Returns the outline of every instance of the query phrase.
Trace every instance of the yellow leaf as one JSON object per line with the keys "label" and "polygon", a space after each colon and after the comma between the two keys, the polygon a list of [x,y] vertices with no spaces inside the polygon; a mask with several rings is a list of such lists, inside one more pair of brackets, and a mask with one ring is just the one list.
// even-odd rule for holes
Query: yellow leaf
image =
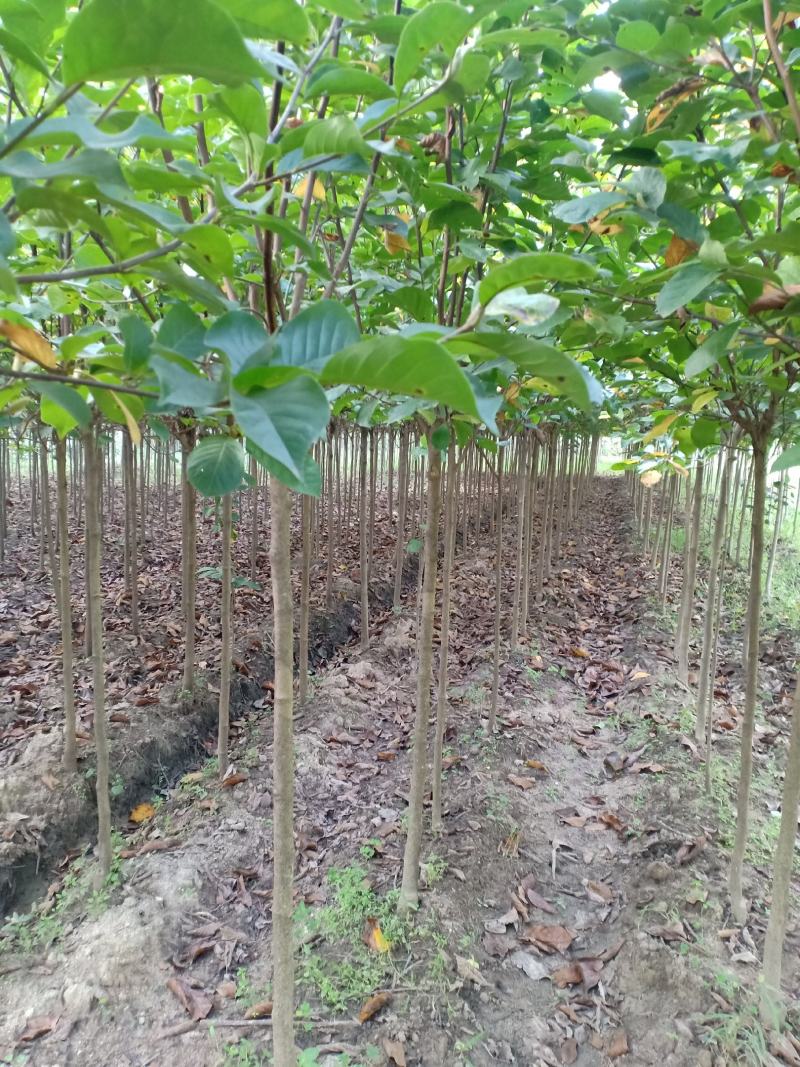
{"label": "yellow leaf", "polygon": [[734,316],[734,309],[715,305],[709,302],[705,302],[704,307],[704,314],[710,318],[715,318],[723,322],[729,321]]}
{"label": "yellow leaf", "polygon": [[377,920],[372,917],[367,917],[363,938],[366,945],[374,951],[381,953],[385,953],[389,952],[391,948],[391,944],[383,933]]}
{"label": "yellow leaf", "polygon": [[141,433],[138,425],[132,414],[126,405],[119,396],[111,390],[111,394],[118,404],[124,416],[131,439],[134,445],[140,444],[141,440]]}
{"label": "yellow leaf", "polygon": [[646,124],[646,132],[651,133],[662,124],[679,104],[699,91],[705,84],[704,79],[699,77],[689,77],[679,81],[660,94],[656,99],[652,108],[648,114]]}
{"label": "yellow leaf", "polygon": [[651,488],[658,484],[662,477],[662,473],[652,470],[641,475],[640,480],[641,484],[647,488]]}
{"label": "yellow leaf", "polygon": [[691,410],[694,414],[699,411],[714,399],[718,394],[717,390],[713,389],[706,389],[696,395],[692,403]]}
{"label": "yellow leaf", "polygon": [[28,326],[6,320],[0,320],[0,334],[6,337],[16,353],[48,370],[57,369],[57,359],[55,351],[42,335]]}
{"label": "yellow leaf", "polygon": [[202,771],[195,771],[185,774],[180,780],[181,784],[186,785],[202,781],[204,776]]}
{"label": "yellow leaf", "polygon": [[153,805],[149,803],[141,803],[132,810],[129,816],[129,820],[137,825],[145,822],[154,817],[155,813],[155,809]]}
{"label": "yellow leaf", "polygon": [[675,469],[677,473],[683,477],[688,478],[689,476],[689,470],[685,467],[676,461],[672,459],[668,459],[669,464]]}
{"label": "yellow leaf", "polygon": [[789,11],[780,13],[774,18],[773,27],[776,32],[779,32],[788,25],[790,29],[792,24],[800,19],[800,11]]}
{"label": "yellow leaf", "polygon": [[590,219],[588,224],[591,231],[597,235],[602,236],[611,236],[624,232],[624,227],[617,223],[606,223],[603,216],[608,213],[603,213],[603,215]]}
{"label": "yellow leaf", "polygon": [[694,242],[690,240],[685,240],[677,235],[673,235],[665,253],[665,263],[667,267],[671,267],[676,266],[698,251],[698,245]]}
{"label": "yellow leaf", "polygon": [[384,230],[384,244],[387,251],[393,255],[402,251],[411,251],[411,247],[406,237],[401,234],[388,230]]}
{"label": "yellow leaf", "polygon": [[[312,198],[321,201],[325,201],[326,197],[325,187],[320,179],[315,177],[313,187]],[[294,194],[300,198],[304,198],[307,192],[310,176],[306,176],[295,186]]]}
{"label": "yellow leaf", "polygon": [[645,435],[642,439],[642,445],[646,445],[664,433],[676,420],[680,414],[679,412],[672,412],[656,423]]}

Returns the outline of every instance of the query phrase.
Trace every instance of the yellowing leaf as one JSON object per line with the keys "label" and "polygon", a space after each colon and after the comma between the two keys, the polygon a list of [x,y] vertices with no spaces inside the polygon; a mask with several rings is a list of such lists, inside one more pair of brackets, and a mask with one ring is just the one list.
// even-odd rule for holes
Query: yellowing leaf
{"label": "yellowing leaf", "polygon": [[402,251],[410,251],[411,247],[406,237],[401,234],[388,230],[384,230],[384,244],[387,251],[393,255]]}
{"label": "yellowing leaf", "polygon": [[656,99],[652,108],[648,114],[646,124],[646,133],[652,132],[662,124],[679,104],[696,93],[705,85],[704,78],[690,77],[679,81],[660,94]]}
{"label": "yellowing leaf", "polygon": [[692,403],[691,410],[694,413],[698,412],[715,398],[718,394],[717,390],[713,389],[706,389],[696,395]]}
{"label": "yellowing leaf", "polygon": [[391,948],[391,944],[383,933],[377,920],[373,917],[368,917],[366,921],[363,937],[364,942],[371,950],[381,953],[385,953],[389,952]]}
{"label": "yellowing leaf", "polygon": [[685,240],[677,235],[673,235],[665,253],[665,263],[667,267],[672,267],[676,266],[698,251],[698,245],[694,242],[690,240]]}
{"label": "yellowing leaf", "polygon": [[641,475],[640,480],[641,484],[647,488],[651,488],[658,484],[662,477],[661,473],[654,470],[650,470]]}
{"label": "yellowing leaf", "polygon": [[[321,201],[325,201],[326,197],[325,187],[319,178],[315,178],[313,185],[312,198]],[[295,195],[302,199],[306,196],[309,184],[310,176],[305,176],[297,185],[294,190]]]}
{"label": "yellowing leaf", "polygon": [[588,226],[591,231],[597,235],[602,236],[611,236],[624,232],[624,227],[617,223],[606,223],[603,216],[608,213],[603,214],[589,220]]}
{"label": "yellowing leaf", "polygon": [[800,20],[800,11],[790,11],[778,13],[773,22],[773,27],[776,32],[779,32],[787,26],[797,21]]}
{"label": "yellowing leaf", "polygon": [[129,820],[137,825],[145,822],[154,817],[155,813],[155,809],[153,805],[149,803],[141,803],[132,809],[129,816]]}
{"label": "yellowing leaf", "polygon": [[6,337],[16,353],[46,369],[53,370],[57,368],[57,358],[54,350],[49,343],[40,333],[25,325],[5,320],[0,320],[0,334]]}
{"label": "yellowing leaf", "polygon": [[642,439],[642,445],[646,445],[658,437],[665,433],[668,428],[676,421],[680,414],[679,412],[672,412],[656,423],[645,435]]}
{"label": "yellowing leaf", "polygon": [[118,404],[124,416],[131,439],[134,445],[140,444],[141,440],[141,433],[137,423],[129,409],[119,396],[111,390],[111,394]]}

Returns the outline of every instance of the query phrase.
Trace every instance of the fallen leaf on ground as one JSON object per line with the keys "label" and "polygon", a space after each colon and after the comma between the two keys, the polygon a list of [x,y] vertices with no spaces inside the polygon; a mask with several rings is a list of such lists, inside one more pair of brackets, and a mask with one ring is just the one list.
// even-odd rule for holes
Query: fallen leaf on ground
{"label": "fallen leaf on ground", "polygon": [[384,1038],[382,1043],[384,1051],[390,1061],[394,1063],[397,1067],[406,1067],[407,1063],[405,1052],[405,1047],[402,1041]]}
{"label": "fallen leaf on ground", "polygon": [[559,1054],[562,1063],[568,1067],[576,1062],[578,1055],[578,1048],[577,1043],[574,1038],[569,1038],[564,1041],[560,1047]]}
{"label": "fallen leaf on ground", "polygon": [[241,772],[236,772],[229,775],[223,779],[222,784],[223,788],[230,788],[236,785],[244,782],[248,780],[248,774]]}
{"label": "fallen leaf on ground", "polygon": [[516,938],[509,934],[489,933],[485,933],[482,942],[484,950],[491,956],[499,958],[503,958],[508,955],[517,944]]}
{"label": "fallen leaf on ground", "polygon": [[178,847],[183,844],[182,840],[178,838],[159,838],[134,848],[124,849],[119,852],[121,858],[133,858],[145,855],[154,852],[165,851]]}
{"label": "fallen leaf on ground", "polygon": [[531,769],[538,770],[545,772],[548,770],[545,764],[541,761],[537,759],[529,759],[525,761],[525,766]]}
{"label": "fallen leaf on ground", "polygon": [[548,951],[555,951],[563,953],[567,950],[576,936],[574,932],[561,925],[539,924],[530,924],[524,928],[522,936],[524,940],[533,942]]}
{"label": "fallen leaf on ground", "polygon": [[217,942],[214,940],[203,940],[193,942],[185,949],[173,957],[172,961],[174,965],[180,968],[184,968],[188,966],[193,962],[213,949]]}
{"label": "fallen leaf on ground", "polygon": [[476,985],[481,986],[486,986],[489,984],[480,971],[478,964],[473,960],[462,957],[457,955],[455,958],[457,974],[464,980],[471,981]]}
{"label": "fallen leaf on ground", "polygon": [[367,946],[374,951],[381,953],[389,952],[391,948],[391,944],[383,933],[377,920],[373,917],[367,917],[362,938]]}
{"label": "fallen leaf on ground", "polygon": [[625,825],[617,815],[609,811],[601,813],[598,817],[600,822],[609,828],[612,829],[618,833],[622,833],[625,829]]}
{"label": "fallen leaf on ground", "polygon": [[676,862],[681,866],[687,864],[699,854],[705,846],[707,842],[707,837],[703,834],[695,838],[690,842],[681,845],[676,855]]}
{"label": "fallen leaf on ground", "polygon": [[391,993],[383,991],[374,995],[367,1000],[362,1007],[358,1015],[359,1022],[363,1024],[377,1014],[391,999]]}
{"label": "fallen leaf on ground", "polygon": [[140,824],[154,817],[155,813],[155,809],[153,805],[149,803],[141,803],[132,809],[129,816],[129,820],[136,824]]}
{"label": "fallen leaf on ground", "polygon": [[520,969],[532,980],[537,981],[550,977],[549,969],[544,961],[524,951],[518,950],[509,957],[509,962],[516,967]]}
{"label": "fallen leaf on ground", "polygon": [[581,975],[582,985],[587,992],[596,986],[599,982],[601,973],[604,965],[602,960],[598,958],[585,958],[577,961],[577,965]]}
{"label": "fallen leaf on ground", "polygon": [[272,1000],[266,1000],[257,1003],[248,1008],[243,1017],[248,1020],[260,1019],[264,1018],[271,1017],[273,1009],[273,1004]]}
{"label": "fallen leaf on ground", "polygon": [[487,933],[504,934],[509,925],[516,925],[519,918],[517,911],[513,908],[503,915],[497,918],[486,920],[484,923],[484,929]]}
{"label": "fallen leaf on ground", "polygon": [[183,978],[175,976],[167,980],[167,986],[193,1020],[198,1021],[207,1017],[213,1008],[213,1003],[210,997],[201,990],[196,990]]}
{"label": "fallen leaf on ground", "polygon": [[556,969],[550,975],[550,979],[557,988],[564,988],[570,985],[580,985],[583,979],[580,969],[576,963],[570,963]]}
{"label": "fallen leaf on ground", "polygon": [[528,790],[532,788],[536,785],[535,779],[520,776],[513,774],[509,774],[508,779],[511,783],[523,790]]}
{"label": "fallen leaf on ground", "polygon": [[607,903],[613,900],[614,896],[614,892],[612,888],[605,883],[589,881],[586,885],[587,894],[592,901],[603,903]]}
{"label": "fallen leaf on ground", "polygon": [[649,930],[650,935],[666,941],[687,941],[688,939],[682,923],[683,922],[677,921],[671,924],[654,927]]}
{"label": "fallen leaf on ground", "polygon": [[25,1027],[18,1040],[20,1043],[25,1042],[31,1042],[53,1031],[59,1021],[59,1016],[53,1016],[40,1015],[36,1016],[31,1016],[27,1021]]}
{"label": "fallen leaf on ground", "polygon": [[618,1029],[610,1036],[607,1047],[607,1055],[611,1058],[617,1058],[627,1053],[629,1049],[626,1032],[622,1028]]}

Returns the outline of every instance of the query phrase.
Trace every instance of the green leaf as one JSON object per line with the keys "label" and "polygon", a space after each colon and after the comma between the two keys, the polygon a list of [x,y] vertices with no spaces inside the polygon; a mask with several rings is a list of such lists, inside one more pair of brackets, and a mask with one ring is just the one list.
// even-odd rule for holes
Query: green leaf
{"label": "green leaf", "polygon": [[314,380],[305,374],[273,388],[257,390],[245,396],[234,389],[231,393],[231,404],[234,415],[243,432],[261,451],[290,472],[294,477],[301,477],[306,456],[311,445],[325,433],[329,418],[328,402],[324,392]]}
{"label": "green leaf", "polygon": [[779,456],[772,465],[771,472],[776,473],[800,465],[800,443],[790,447]]}
{"label": "green leaf", "polygon": [[348,116],[339,115],[332,118],[316,122],[308,132],[303,145],[304,154],[307,158],[330,155],[353,155],[372,156],[372,150],[362,136],[354,120]]}
{"label": "green leaf", "polygon": [[522,49],[542,49],[547,48],[557,51],[562,51],[570,39],[564,31],[553,29],[541,29],[509,28],[490,32],[479,37],[475,44],[476,48],[490,47],[499,49],[508,44],[516,45]]}
{"label": "green leaf", "polygon": [[625,201],[624,193],[600,191],[589,195],[562,203],[553,208],[553,215],[561,221],[570,224],[578,224],[585,223],[603,211],[616,205],[622,205]]}
{"label": "green leaf", "polygon": [[447,341],[448,348],[487,359],[491,356],[501,356],[509,360],[527,376],[539,379],[559,395],[566,396],[585,410],[603,401],[605,395],[601,386],[585,367],[546,343],[515,334],[481,332],[477,334],[454,337]]}
{"label": "green leaf", "polygon": [[232,311],[220,317],[207,332],[206,339],[208,345],[224,354],[228,359],[232,372],[235,376],[251,361],[262,363],[268,361],[272,352],[273,342],[259,319],[252,314],[242,311]]}
{"label": "green leaf", "polygon": [[223,276],[232,274],[234,266],[234,254],[229,236],[218,226],[210,224],[198,224],[189,227],[182,235],[184,242],[199,254],[213,269],[216,274]]}
{"label": "green leaf", "polygon": [[354,67],[338,65],[322,71],[309,85],[306,95],[320,96],[324,94],[329,96],[346,95],[359,95],[369,99],[385,99],[394,95],[394,90],[379,77],[364,70]]}
{"label": "green leaf", "polygon": [[425,398],[444,405],[456,411],[479,417],[474,394],[468,378],[447,350],[436,341],[419,337],[382,336],[374,337],[342,350],[329,360],[320,374],[324,385],[348,384],[390,393]]}
{"label": "green leaf", "polygon": [[266,103],[262,92],[251,83],[226,88],[212,98],[213,102],[224,114],[228,115],[241,130],[248,134],[256,134],[263,137],[268,127],[268,120]]}
{"label": "green leaf", "polygon": [[687,379],[697,376],[710,367],[717,363],[729,348],[733,339],[739,330],[739,325],[733,324],[712,331],[701,345],[697,347],[687,360],[683,369],[684,374]]}
{"label": "green leaf", "polygon": [[720,435],[720,424],[713,419],[703,418],[698,418],[691,427],[691,438],[695,445],[700,449],[709,448],[719,443]]}
{"label": "green leaf", "polygon": [[426,55],[436,47],[441,47],[449,61],[475,20],[475,16],[458,5],[447,0],[425,4],[409,18],[401,34],[395,59],[395,81],[398,91],[402,91],[409,80],[413,77]]}
{"label": "green leaf", "polygon": [[511,317],[528,326],[538,325],[549,319],[558,309],[560,302],[558,298],[547,293],[527,293],[525,289],[520,287],[511,287],[492,299],[486,307],[486,316]]}
{"label": "green leaf", "polygon": [[191,483],[204,497],[219,497],[237,490],[242,484],[245,474],[244,453],[238,441],[226,435],[204,437],[200,440],[191,453],[187,464],[187,474]]}
{"label": "green leaf", "polygon": [[119,324],[120,333],[124,341],[124,349],[123,356],[125,369],[130,372],[134,372],[147,363],[150,355],[153,337],[149,328],[139,317],[133,315],[127,315],[120,319]]}
{"label": "green leaf", "polygon": [[486,305],[499,293],[505,289],[541,280],[558,281],[570,283],[578,283],[588,281],[596,275],[596,269],[588,260],[556,252],[535,252],[519,256],[493,268],[481,283],[479,289],[479,299],[481,304]]}
{"label": "green leaf", "polygon": [[0,28],[0,46],[9,55],[35,69],[49,78],[49,71],[47,65],[26,42],[15,34],[4,28]]}
{"label": "green leaf", "polygon": [[91,422],[91,409],[78,389],[59,383],[42,383],[37,383],[37,390],[41,396],[40,414],[43,422],[53,427],[61,438],[77,426],[84,428]]}
{"label": "green leaf", "polygon": [[191,408],[200,411],[213,407],[223,399],[224,393],[220,384],[212,381],[199,374],[188,365],[184,367],[178,359],[171,360],[154,353],[150,358],[150,365],[157,377],[160,389],[160,405],[178,408]]}
{"label": "green leaf", "polygon": [[[63,45],[63,78],[66,84],[87,81],[101,81],[170,74],[203,77],[218,83],[237,84],[252,76],[261,76],[262,69],[248,51],[238,27],[229,14],[209,0],[98,0],[91,0],[69,22]],[[258,8],[257,3],[250,2],[249,8]]]}
{"label": "green leaf", "polygon": [[300,45],[304,44],[310,35],[310,27],[308,16],[296,0],[225,0],[224,6],[248,37],[261,38],[273,41],[280,39]]}
{"label": "green leaf", "polygon": [[343,348],[356,343],[361,336],[352,314],[341,303],[331,300],[321,300],[304,309],[300,314],[282,326],[277,338],[278,361],[282,364],[316,370],[321,369],[327,359]]}
{"label": "green leaf", "polygon": [[616,43],[619,48],[636,53],[648,52],[657,46],[660,36],[658,29],[650,22],[642,20],[632,20],[622,24],[616,35]]}
{"label": "green leaf", "polygon": [[206,330],[201,319],[184,303],[175,303],[170,308],[163,320],[158,331],[157,338],[158,344],[191,360],[195,360],[207,351]]}
{"label": "green leaf", "polygon": [[694,300],[718,278],[721,270],[710,268],[699,262],[692,262],[679,268],[669,279],[656,297],[656,311],[662,318],[671,315],[679,308]]}

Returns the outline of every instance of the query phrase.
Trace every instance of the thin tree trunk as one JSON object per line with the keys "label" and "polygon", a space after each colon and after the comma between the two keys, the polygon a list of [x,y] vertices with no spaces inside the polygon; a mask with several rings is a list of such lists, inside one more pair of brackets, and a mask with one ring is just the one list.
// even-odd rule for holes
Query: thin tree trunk
{"label": "thin tree trunk", "polygon": [[784,500],[786,493],[786,483],[788,475],[788,471],[783,471],[778,484],[778,497],[773,532],[768,559],[764,593],[764,599],[766,603],[771,599],[774,570],[784,511]]}
{"label": "thin tree trunk", "polygon": [[713,679],[710,674],[715,618],[715,609],[719,568],[727,517],[730,477],[735,454],[730,446],[727,450],[719,490],[719,499],[715,524],[713,534],[704,613],[704,630],[695,724],[695,736],[698,741],[704,741],[706,729],[706,714],[713,716]]}
{"label": "thin tree trunk", "polygon": [[301,560],[301,584],[298,661],[298,701],[301,705],[306,701],[308,693],[309,667],[309,610],[310,588],[311,530],[311,498],[304,495],[301,499],[302,541]]}
{"label": "thin tree trunk", "polygon": [[736,831],[729,878],[729,886],[733,916],[736,922],[745,922],[747,914],[747,906],[743,896],[743,868],[749,828],[749,803],[753,761],[752,750],[758,689],[759,641],[762,593],[762,568],[764,552],[764,522],[766,487],[766,445],[759,435],[753,442],[753,481],[754,491],[752,521],[752,546],[747,621],[748,644],[746,666],[746,688],[741,737],[741,758],[737,805]]}
{"label": "thin tree trunk", "polygon": [[497,464],[497,484],[495,562],[495,600],[492,687],[491,703],[487,727],[487,731],[491,736],[496,729],[498,705],[501,626],[503,521],[503,453],[498,449]]}
{"label": "thin tree trunk", "polygon": [[126,431],[124,446],[124,458],[126,466],[126,484],[128,488],[125,498],[125,519],[126,529],[132,531],[133,535],[130,539],[129,574],[129,581],[131,632],[134,637],[139,637],[138,573],[138,551],[135,533],[137,527],[136,504],[137,500],[134,452],[134,445]]}
{"label": "thin tree trunk", "polygon": [[218,742],[217,751],[219,776],[224,779],[228,767],[230,695],[231,683],[232,639],[232,561],[231,556],[232,534],[232,493],[226,493],[222,499],[221,542],[221,609],[220,614],[221,636],[221,658],[218,727]]}
{"label": "thin tree trunk", "polygon": [[64,703],[64,743],[62,761],[65,771],[74,772],[77,768],[75,694],[74,695],[72,612],[70,582],[67,469],[66,460],[66,439],[57,438],[55,442],[57,519],[59,540],[59,572],[60,594],[59,602],[62,646],[62,664]]}
{"label": "thin tree trunk", "polygon": [[448,707],[448,668],[450,617],[450,592],[455,540],[456,502],[455,489],[458,474],[455,459],[455,446],[451,437],[448,450],[447,477],[444,512],[444,556],[442,566],[441,628],[439,670],[436,713],[436,727],[433,756],[431,829],[434,833],[443,831],[442,810],[442,771],[443,749]]}
{"label": "thin tree trunk", "polygon": [[110,796],[110,772],[106,722],[101,572],[101,538],[99,482],[102,476],[101,460],[94,426],[84,433],[84,443],[86,478],[85,484],[86,542],[88,585],[87,626],[91,633],[94,735],[96,754],[96,791],[98,818],[98,842],[97,849],[99,865],[98,886],[102,884],[111,869],[112,856]]}
{"label": "thin tree trunk", "polygon": [[767,1021],[773,1021],[776,1005],[780,1008],[782,965],[786,929],[792,897],[791,883],[796,847],[798,816],[800,801],[800,678],[796,686],[793,704],[791,732],[786,760],[782,800],[780,829],[773,862],[772,900],[764,947],[763,967],[765,1014]]}
{"label": "thin tree trunk", "polygon": [[192,694],[195,684],[195,638],[196,616],[196,553],[197,549],[196,506],[196,491],[188,479],[187,468],[188,461],[194,442],[194,430],[189,434],[185,434],[180,438],[181,452],[182,543],[183,574],[184,646],[183,690]]}
{"label": "thin tree trunk", "polygon": [[441,478],[441,453],[433,446],[432,435],[428,433],[427,516],[424,544],[424,568],[417,647],[418,656],[416,705],[408,815],[408,828],[404,853],[402,882],[397,910],[404,914],[418,905],[419,862],[421,852],[424,798],[431,696],[432,648],[434,623]]}
{"label": "thin tree trunk", "polygon": [[400,434],[399,443],[398,502],[398,514],[395,565],[395,576],[393,596],[393,606],[396,610],[400,607],[402,590],[403,568],[405,553],[405,535],[408,488],[409,454],[407,429],[403,427]]}
{"label": "thin tree trunk", "polygon": [[361,610],[361,651],[368,650],[370,637],[369,628],[369,570],[368,537],[367,459],[368,433],[367,429],[362,428],[360,432],[359,487],[359,532],[360,536]]}
{"label": "thin tree trunk", "polygon": [[270,562],[273,601],[274,657],[275,663],[273,769],[273,889],[272,914],[273,1004],[272,1016],[273,1054],[276,1067],[295,1067],[294,1023],[293,892],[295,857],[293,818],[294,783],[293,704],[293,618],[290,549],[291,498],[289,489],[275,478],[270,478],[271,516]]}
{"label": "thin tree trunk", "polygon": [[691,525],[686,525],[686,542],[688,546],[685,565],[676,644],[676,655],[678,663],[678,678],[688,686],[688,662],[693,613],[702,508],[703,462],[699,460],[696,471],[692,504]]}

